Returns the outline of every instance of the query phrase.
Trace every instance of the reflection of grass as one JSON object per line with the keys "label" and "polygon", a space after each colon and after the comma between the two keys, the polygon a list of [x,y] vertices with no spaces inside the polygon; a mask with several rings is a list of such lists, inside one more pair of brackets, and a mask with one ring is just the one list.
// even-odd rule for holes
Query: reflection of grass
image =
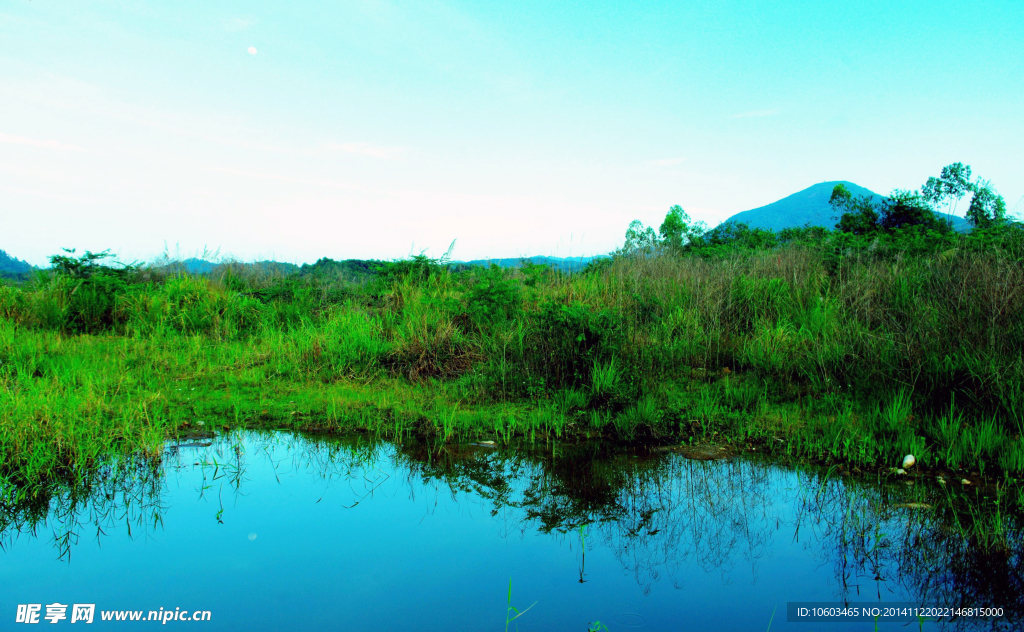
{"label": "reflection of grass", "polygon": [[831,479],[818,496],[801,495],[809,515],[826,507],[833,516],[822,535],[836,562],[837,575],[846,590],[862,590],[864,581],[896,582],[919,595],[953,600],[966,606],[986,606],[991,603],[1006,604],[1010,616],[1024,616],[1020,587],[1024,585],[1024,536],[1019,515],[1009,516],[1002,507],[1004,492],[998,490],[987,498],[984,489],[918,484],[908,488],[900,483],[882,485],[876,488],[846,483],[841,479]]}
{"label": "reflection of grass", "polygon": [[29,488],[0,480],[0,550],[8,550],[20,534],[40,535],[39,526],[52,526],[53,540],[58,558],[70,560],[73,548],[84,534],[95,533],[98,538],[114,525],[127,525],[129,536],[162,526],[163,509],[160,498],[160,467],[151,459],[111,459],[96,468],[83,468],[70,473],[61,481]]}
{"label": "reflection of grass", "polygon": [[956,532],[962,538],[985,553],[1009,554],[1012,550],[1011,535],[1007,522],[1005,487],[996,483],[994,490],[994,497],[990,497],[977,490],[973,493],[950,491],[947,486],[943,487],[947,501],[946,506],[954,510],[949,512]]}
{"label": "reflection of grass", "polygon": [[585,563],[587,546],[586,543],[586,538],[587,534],[586,531],[587,525],[580,525],[578,528],[578,532],[580,544],[581,557],[579,575],[579,583],[585,583]]}

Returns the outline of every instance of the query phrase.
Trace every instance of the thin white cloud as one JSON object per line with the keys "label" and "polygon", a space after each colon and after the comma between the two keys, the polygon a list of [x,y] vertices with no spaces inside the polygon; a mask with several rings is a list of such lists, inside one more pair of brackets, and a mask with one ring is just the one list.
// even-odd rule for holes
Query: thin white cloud
{"label": "thin white cloud", "polygon": [[770,109],[766,110],[761,110],[751,111],[734,115],[732,119],[753,118],[758,118],[772,116],[779,113],[777,109]]}
{"label": "thin white cloud", "polygon": [[333,150],[337,150],[352,154],[368,156],[383,159],[393,159],[405,153],[408,149],[404,147],[392,147],[375,145],[370,143],[362,142],[352,142],[348,143],[329,143],[327,147]]}
{"label": "thin white cloud", "polygon": [[225,29],[230,32],[237,32],[244,31],[254,26],[257,22],[256,18],[246,17],[238,17],[228,20],[225,24]]}
{"label": "thin white cloud", "polygon": [[63,195],[51,191],[20,187],[15,187],[0,185],[0,191],[15,194],[28,195],[45,199],[63,202],[69,202],[79,204],[91,204],[100,202],[96,199],[87,197]]}
{"label": "thin white cloud", "polygon": [[63,150],[68,151],[82,151],[82,149],[76,145],[61,142],[52,140],[42,140],[0,133],[0,142],[12,144],[25,145],[39,148]]}
{"label": "thin white cloud", "polygon": [[661,159],[649,161],[649,165],[653,166],[662,167],[668,167],[677,166],[683,163],[686,159],[682,157],[674,157],[676,158]]}
{"label": "thin white cloud", "polygon": [[319,186],[338,189],[366,191],[366,189],[344,183],[334,181],[305,179],[257,173],[227,168],[213,167],[215,168],[208,168],[207,171],[255,178],[297,184],[302,184]]}
{"label": "thin white cloud", "polygon": [[[237,116],[200,119],[170,110],[147,107],[107,98],[99,86],[57,75],[46,74],[32,82],[9,82],[0,77],[0,103],[5,99],[43,108],[51,108],[67,112],[69,116],[92,116],[139,125],[217,144],[285,154],[299,153],[295,148],[248,140],[255,136],[250,129],[241,128]],[[114,136],[114,140],[122,140],[132,135],[124,133]],[[90,147],[90,153],[101,152],[107,148]],[[61,149],[84,151],[72,144]],[[234,130],[234,137],[221,133],[226,129]],[[202,130],[217,130],[208,132]],[[52,141],[37,141],[47,143]]]}

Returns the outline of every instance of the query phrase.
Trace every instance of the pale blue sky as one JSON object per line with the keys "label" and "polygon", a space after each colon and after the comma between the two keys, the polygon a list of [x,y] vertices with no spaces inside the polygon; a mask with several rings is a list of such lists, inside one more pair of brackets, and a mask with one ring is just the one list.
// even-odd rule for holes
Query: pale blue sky
{"label": "pale blue sky", "polygon": [[961,160],[990,181],[1018,213],[1024,205],[1024,3],[1018,1],[944,2],[555,2],[409,1],[265,2],[0,0],[0,248],[39,265],[60,247],[115,251],[124,259],[148,259],[168,245],[190,255],[204,247],[246,259],[391,258],[426,249],[437,256],[457,237],[455,258],[596,254],[616,247],[633,218],[657,225],[672,203],[710,224],[826,180],[849,180],[884,194],[895,187],[915,188],[950,162]]}

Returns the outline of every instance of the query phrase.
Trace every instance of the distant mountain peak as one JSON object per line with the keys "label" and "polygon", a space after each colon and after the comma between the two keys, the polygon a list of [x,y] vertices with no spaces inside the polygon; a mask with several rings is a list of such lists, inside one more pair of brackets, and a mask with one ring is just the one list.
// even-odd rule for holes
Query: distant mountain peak
{"label": "distant mountain peak", "polygon": [[[819,183],[767,205],[738,213],[726,219],[724,223],[744,223],[753,228],[769,229],[779,231],[788,228],[798,228],[807,225],[834,228],[837,220],[833,218],[836,212],[829,203],[834,186],[843,183],[854,197],[871,196],[877,203],[886,197],[848,181],[828,181]],[[968,230],[968,224],[962,217],[952,216],[952,225],[957,230]],[[941,213],[939,217],[947,217]]]}
{"label": "distant mountain peak", "polygon": [[744,223],[753,228],[763,228],[778,231],[788,228],[801,227],[807,225],[833,228],[836,222],[833,218],[834,211],[829,203],[833,189],[838,184],[843,184],[855,196],[868,196],[881,200],[883,196],[849,181],[829,181],[819,183],[767,205],[735,214],[723,222]]}

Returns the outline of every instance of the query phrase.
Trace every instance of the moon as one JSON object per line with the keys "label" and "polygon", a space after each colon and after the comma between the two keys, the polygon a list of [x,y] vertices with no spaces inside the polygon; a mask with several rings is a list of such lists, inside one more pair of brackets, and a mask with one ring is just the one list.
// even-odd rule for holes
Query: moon
{"label": "moon", "polygon": [[251,55],[256,55],[258,50],[254,47],[250,46],[247,50],[247,52]]}

